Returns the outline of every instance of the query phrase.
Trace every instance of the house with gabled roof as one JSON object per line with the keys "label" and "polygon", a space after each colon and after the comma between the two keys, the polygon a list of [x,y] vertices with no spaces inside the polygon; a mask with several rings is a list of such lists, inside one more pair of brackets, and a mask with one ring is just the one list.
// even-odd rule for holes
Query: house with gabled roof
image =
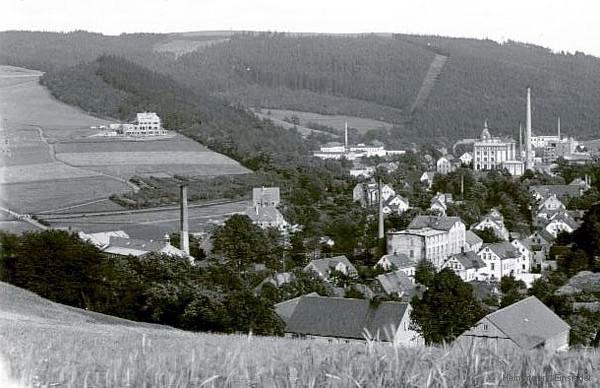
{"label": "house with gabled roof", "polygon": [[420,178],[420,182],[424,184],[427,188],[427,189],[431,189],[434,180],[435,172],[429,171],[423,173]]}
{"label": "house with gabled roof", "polygon": [[459,158],[460,161],[462,165],[467,166],[469,166],[473,161],[473,156],[471,153],[467,152],[464,152]]}
{"label": "house with gabled roof", "polygon": [[390,296],[404,297],[409,298],[413,296],[416,288],[416,285],[413,277],[409,277],[406,273],[401,270],[396,270],[398,271],[389,272],[376,276],[372,286],[372,289],[376,292]]}
{"label": "house with gabled roof", "polygon": [[546,260],[553,242],[555,238],[546,231],[542,229],[534,232],[529,236],[521,241],[531,252],[531,268],[539,268],[544,269]]}
{"label": "house with gabled roof", "polygon": [[477,223],[471,226],[471,230],[481,231],[487,228],[491,229],[494,233],[497,238],[503,240],[508,240],[510,236],[510,232],[508,230],[505,226],[504,222],[504,218],[500,212],[496,209],[492,209]]}
{"label": "house with gabled roof", "polygon": [[479,273],[483,280],[499,280],[504,276],[515,275],[522,272],[520,265],[523,259],[517,249],[510,243],[506,241],[496,243],[488,243],[483,245],[481,250],[476,255],[485,263],[485,267],[480,269]]}
{"label": "house with gabled roof", "polygon": [[449,154],[445,154],[447,155],[442,156],[437,160],[436,164],[436,168],[437,172],[443,174],[447,174],[456,170],[456,168],[460,165],[461,161],[456,159],[453,155]]}
{"label": "house with gabled roof", "polygon": [[472,344],[478,348],[499,349],[517,349],[526,351],[540,349],[550,352],[568,350],[570,326],[534,296],[531,296],[489,314],[483,318],[474,326],[458,337],[455,342]]}
{"label": "house with gabled roof", "polygon": [[450,256],[443,264],[441,268],[451,268],[463,281],[468,282],[479,279],[479,270],[486,267],[486,263],[478,256],[476,252],[466,251],[461,253]]}
{"label": "house with gabled roof", "polygon": [[552,216],[550,220],[544,225],[544,229],[547,233],[556,238],[559,233],[564,232],[571,233],[579,227],[579,223],[574,220],[568,213],[564,212],[560,212]]}
{"label": "house with gabled roof", "polygon": [[328,258],[316,259],[309,262],[307,266],[304,268],[304,272],[311,272],[323,280],[329,282],[331,273],[335,271],[339,272],[351,277],[358,277],[358,272],[356,269],[344,255]]}
{"label": "house with gabled roof", "polygon": [[454,203],[453,196],[451,193],[437,193],[432,199],[430,203],[430,210],[435,210],[439,211],[444,216],[448,207],[448,206]]}
{"label": "house with gabled roof", "polygon": [[254,290],[256,294],[260,294],[265,286],[271,286],[277,288],[281,287],[285,284],[293,282],[295,279],[294,273],[288,272],[278,272],[273,274],[266,277]]}
{"label": "house with gabled roof", "polygon": [[409,200],[399,195],[392,195],[388,199],[384,201],[382,210],[384,214],[390,214],[394,213],[397,214],[401,214],[410,208]]}
{"label": "house with gabled roof", "polygon": [[410,316],[411,307],[408,303],[398,302],[391,302],[371,303],[369,300],[331,297],[311,296],[303,296],[299,300],[291,316],[286,322],[285,331],[288,336],[308,338],[316,340],[352,342],[358,341],[362,342],[368,339],[374,339],[399,345],[417,345],[423,343],[422,338],[418,333],[411,329]]}
{"label": "house with gabled roof", "polygon": [[374,267],[375,268],[379,266],[386,271],[395,271],[399,270],[403,272],[408,276],[412,278],[414,276],[417,264],[415,260],[411,259],[405,254],[399,253],[401,254],[387,254],[381,257]]}
{"label": "house with gabled roof", "polygon": [[285,219],[282,213],[276,207],[270,206],[255,206],[247,209],[245,214],[251,219],[253,223],[257,225],[263,229],[272,228],[276,228],[284,232],[290,225]]}

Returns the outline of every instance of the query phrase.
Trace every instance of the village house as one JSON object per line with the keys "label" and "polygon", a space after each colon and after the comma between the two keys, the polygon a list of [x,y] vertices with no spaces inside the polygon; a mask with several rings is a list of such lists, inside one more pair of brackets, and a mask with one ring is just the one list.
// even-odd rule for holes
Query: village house
{"label": "village house", "polygon": [[[358,202],[364,207],[370,207],[379,205],[379,184],[371,182],[373,183],[359,183],[354,187],[353,192],[353,202]],[[397,196],[395,191],[389,184],[384,184],[381,188],[382,197],[383,201],[387,201],[392,197]]]}
{"label": "village house", "polygon": [[457,160],[454,156],[450,154],[446,154],[438,159],[436,163],[436,171],[441,174],[447,174],[451,172],[455,171],[458,166]]}
{"label": "village house", "polygon": [[547,224],[544,225],[544,230],[550,235],[555,238],[562,232],[571,233],[579,227],[579,223],[576,222],[568,213],[564,212],[559,212],[550,217],[550,219]]}
{"label": "village house", "polygon": [[543,270],[545,269],[546,259],[548,255],[554,239],[555,238],[544,230],[534,231],[530,236],[520,242],[528,248],[532,255],[531,268],[537,268]]}
{"label": "village house", "polygon": [[420,180],[420,182],[426,186],[428,190],[431,189],[434,180],[435,172],[425,172],[421,175]]}
{"label": "village house", "polygon": [[430,210],[436,211],[445,216],[449,205],[455,202],[453,200],[453,195],[450,193],[438,193],[432,198],[430,206]]}
{"label": "village house", "polygon": [[280,187],[261,187],[259,188],[253,188],[252,196],[253,198],[253,207],[278,207],[280,204]]}
{"label": "village house", "polygon": [[386,254],[377,262],[374,268],[380,267],[386,271],[401,271],[411,278],[414,278],[416,267],[416,262],[404,254]]}
{"label": "village house", "polygon": [[431,216],[416,216],[409,225],[407,229],[402,231],[389,231],[387,234],[387,251],[395,255],[404,254],[416,262],[423,260],[427,260],[433,263],[435,267],[439,269],[448,256],[454,254],[461,252],[465,245],[465,227],[459,217]]}
{"label": "village house", "polygon": [[498,243],[484,244],[482,248],[477,254],[486,266],[480,270],[481,278],[487,280],[495,280],[499,281],[502,277],[507,276],[516,275],[522,272],[522,264],[528,259],[522,257],[518,251],[510,242],[504,241]]}
{"label": "village house", "polygon": [[460,162],[465,166],[470,166],[473,161],[473,157],[471,153],[467,152],[464,152],[459,158]]}
{"label": "village house", "polygon": [[332,272],[336,271],[351,277],[358,277],[358,272],[356,269],[345,256],[336,256],[331,258],[316,259],[309,262],[309,264],[304,268],[304,272],[314,273],[317,276],[323,280],[329,282]]}
{"label": "village house", "polygon": [[388,199],[384,201],[382,208],[383,213],[387,215],[388,214],[401,214],[410,208],[409,200],[399,195],[392,195]]}
{"label": "village house", "polygon": [[533,295],[490,314],[483,318],[473,327],[458,337],[456,342],[461,343],[472,344],[477,348],[492,349],[496,352],[500,349],[517,349],[527,351],[537,349],[542,349],[548,352],[568,350],[570,326]]}
{"label": "village house", "polygon": [[476,234],[471,230],[467,230],[465,233],[465,251],[467,251],[478,252],[481,248],[483,244],[483,240]]}
{"label": "village house", "polygon": [[552,194],[542,199],[538,205],[538,210],[537,208],[538,213],[543,212],[562,210],[566,209],[566,208],[562,201],[557,198],[556,194]]}
{"label": "village house", "polygon": [[260,294],[264,287],[271,286],[275,288],[279,288],[285,284],[290,283],[295,280],[295,275],[290,272],[279,272],[268,276],[255,288],[255,293]]}
{"label": "village house", "polygon": [[367,339],[376,339],[396,345],[418,345],[423,343],[422,338],[418,333],[411,329],[410,314],[411,308],[408,303],[398,302],[384,302],[372,305],[369,300],[344,298],[313,296],[302,296],[295,307],[291,316],[286,322],[285,331],[287,336],[298,337],[329,342],[335,341],[346,342],[363,342]]}
{"label": "village house", "polygon": [[509,240],[510,234],[504,223],[504,218],[500,212],[496,209],[492,209],[477,223],[470,228],[473,230],[482,231],[487,228],[491,229],[494,233],[496,237],[502,240]]}
{"label": "village house", "polygon": [[521,268],[522,272],[530,272],[534,262],[533,259],[533,254],[527,245],[520,240],[516,239],[511,241],[511,245],[519,252],[519,255],[525,260],[521,260]]}
{"label": "village house", "polygon": [[416,286],[414,279],[408,276],[401,270],[396,271],[377,275],[372,285],[372,289],[377,293],[389,296],[394,296],[400,298],[409,298],[413,296],[415,292]]}
{"label": "village house", "polygon": [[247,209],[245,214],[251,219],[253,223],[263,229],[272,228],[276,228],[282,231],[284,231],[290,226],[281,213],[276,207],[267,206],[263,207],[257,206],[252,208]]}
{"label": "village house", "polygon": [[486,263],[482,261],[476,253],[471,251],[465,251],[451,256],[443,263],[442,268],[448,268],[453,270],[463,281],[468,282],[479,279],[479,271],[486,266]]}

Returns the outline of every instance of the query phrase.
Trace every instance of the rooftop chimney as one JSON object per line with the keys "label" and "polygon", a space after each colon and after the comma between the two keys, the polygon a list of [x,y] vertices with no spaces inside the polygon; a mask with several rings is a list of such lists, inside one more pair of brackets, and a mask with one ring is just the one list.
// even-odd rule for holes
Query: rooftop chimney
{"label": "rooftop chimney", "polygon": [[531,89],[529,86],[527,89],[527,102],[526,125],[526,140],[525,138],[526,146],[526,158],[525,169],[530,169],[533,167],[532,164],[533,154],[532,156],[531,138],[532,134],[531,133]]}
{"label": "rooftop chimney", "polygon": [[187,186],[181,184],[180,189],[180,249],[186,253],[189,257],[190,252],[189,245],[188,218],[187,192]]}

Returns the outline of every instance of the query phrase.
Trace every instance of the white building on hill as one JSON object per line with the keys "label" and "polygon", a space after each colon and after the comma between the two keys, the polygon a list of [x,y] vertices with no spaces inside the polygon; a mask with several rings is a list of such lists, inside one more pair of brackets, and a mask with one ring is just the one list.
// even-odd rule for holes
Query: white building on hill
{"label": "white building on hill", "polygon": [[116,135],[135,137],[156,136],[163,136],[168,134],[168,131],[162,127],[162,123],[160,118],[155,112],[140,112],[142,113],[137,113],[136,118],[133,123],[115,124],[110,124],[109,128]]}

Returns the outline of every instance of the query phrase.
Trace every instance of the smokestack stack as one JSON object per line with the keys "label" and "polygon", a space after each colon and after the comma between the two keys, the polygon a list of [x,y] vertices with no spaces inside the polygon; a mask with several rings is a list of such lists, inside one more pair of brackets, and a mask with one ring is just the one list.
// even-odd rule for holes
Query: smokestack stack
{"label": "smokestack stack", "polygon": [[180,249],[188,255],[190,254],[189,243],[188,220],[187,190],[187,185],[181,185],[180,188]]}
{"label": "smokestack stack", "polygon": [[532,137],[531,130],[531,89],[529,86],[527,89],[527,102],[526,125],[526,158],[525,169],[530,169],[533,167],[532,164],[533,156],[532,158],[531,135]]}
{"label": "smokestack stack", "polygon": [[522,154],[523,148],[522,139],[523,131],[522,124],[523,123],[519,122],[519,152],[517,161],[518,160],[522,160]]}
{"label": "smokestack stack", "polygon": [[561,123],[560,116],[558,117],[557,126],[557,130],[558,140],[562,139],[561,138]]}
{"label": "smokestack stack", "polygon": [[378,184],[379,188],[379,215],[378,232],[378,236],[379,240],[384,238],[384,225],[383,208],[382,187],[381,181],[380,179]]}
{"label": "smokestack stack", "polygon": [[349,151],[348,144],[348,125],[346,120],[345,125],[345,151],[347,152]]}

